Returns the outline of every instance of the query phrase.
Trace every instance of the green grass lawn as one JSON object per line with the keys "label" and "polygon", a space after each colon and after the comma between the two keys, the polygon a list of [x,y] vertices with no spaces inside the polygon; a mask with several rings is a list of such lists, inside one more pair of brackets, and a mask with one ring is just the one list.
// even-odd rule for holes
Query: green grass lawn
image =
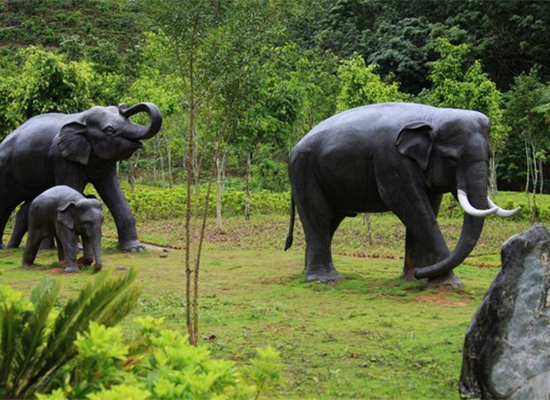
{"label": "green grass lawn", "polygon": [[[223,234],[217,231],[213,222],[209,222],[201,271],[200,304],[200,336],[215,356],[239,362],[253,356],[256,347],[271,345],[281,353],[286,383],[280,394],[285,398],[331,398],[348,397],[371,398],[458,398],[457,384],[461,366],[463,337],[470,320],[499,268],[501,243],[514,234],[528,230],[530,223],[523,221],[510,221],[489,217],[477,248],[465,264],[454,270],[465,285],[458,291],[441,291],[425,288],[422,283],[406,283],[398,279],[403,264],[404,228],[392,214],[372,215],[373,245],[368,244],[365,226],[361,218],[347,219],[334,238],[334,263],[346,279],[334,285],[305,282],[301,275],[304,257],[304,240],[301,225],[297,222],[294,247],[286,253],[282,250],[288,227],[288,216],[257,216],[248,221],[238,217],[226,219]],[[165,318],[165,325],[185,333],[184,292],[184,251],[175,249],[168,252],[150,250],[143,254],[126,254],[115,251],[115,230],[113,224],[106,224],[104,245],[104,268],[119,273],[131,267],[137,268],[143,291],[138,307],[122,324],[128,334],[133,327],[132,317],[146,315]],[[22,249],[0,251],[0,281],[28,293],[33,285],[45,276],[56,276],[62,281],[64,298],[74,295],[84,283],[94,278],[89,271],[74,275],[64,275],[56,262],[56,251],[39,252],[36,270],[21,270]],[[178,248],[184,244],[182,220],[139,222],[140,238],[146,242]],[[439,221],[452,249],[460,233],[461,219]]]}

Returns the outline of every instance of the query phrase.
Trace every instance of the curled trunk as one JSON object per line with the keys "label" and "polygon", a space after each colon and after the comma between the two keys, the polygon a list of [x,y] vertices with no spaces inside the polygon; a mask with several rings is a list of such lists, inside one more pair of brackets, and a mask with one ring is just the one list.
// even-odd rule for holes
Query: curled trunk
{"label": "curled trunk", "polygon": [[160,111],[155,104],[143,102],[145,103],[140,103],[130,108],[127,108],[123,106],[119,106],[120,113],[125,117],[128,118],[140,112],[146,112],[149,116],[149,123],[145,126],[134,124],[134,129],[128,130],[128,132],[124,134],[124,137],[131,140],[144,140],[153,137],[159,132],[162,125],[162,119]]}

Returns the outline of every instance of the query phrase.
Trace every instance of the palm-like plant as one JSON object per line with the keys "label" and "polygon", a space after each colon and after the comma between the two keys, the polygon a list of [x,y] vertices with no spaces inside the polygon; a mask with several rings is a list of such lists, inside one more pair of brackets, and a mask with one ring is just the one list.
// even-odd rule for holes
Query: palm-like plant
{"label": "palm-like plant", "polygon": [[113,326],[126,316],[136,304],[141,290],[130,286],[135,278],[135,272],[131,270],[122,277],[112,277],[105,273],[100,273],[93,282],[84,287],[76,298],[71,300],[58,312],[54,305],[58,298],[60,286],[57,280],[45,279],[33,289],[30,299],[26,299],[19,293],[12,291],[9,287],[0,285],[0,398],[30,398],[37,390],[46,391],[52,380],[53,375],[64,365],[74,357],[76,353],[74,344],[77,334],[85,331],[92,320],[107,326]]}

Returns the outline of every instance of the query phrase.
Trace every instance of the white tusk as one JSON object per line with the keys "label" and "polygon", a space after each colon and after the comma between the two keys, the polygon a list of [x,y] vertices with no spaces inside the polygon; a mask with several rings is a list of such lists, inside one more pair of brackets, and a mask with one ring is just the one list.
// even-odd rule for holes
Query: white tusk
{"label": "white tusk", "polygon": [[491,207],[497,207],[496,215],[502,217],[509,217],[514,215],[518,213],[521,209],[521,207],[518,207],[513,210],[507,210],[503,209],[498,206],[488,197],[487,196],[488,204]]}
{"label": "white tusk", "polygon": [[457,190],[457,195],[459,203],[466,213],[472,216],[479,217],[484,217],[492,214],[498,212],[498,206],[493,206],[486,210],[481,210],[477,209],[471,205],[465,192],[461,190]]}

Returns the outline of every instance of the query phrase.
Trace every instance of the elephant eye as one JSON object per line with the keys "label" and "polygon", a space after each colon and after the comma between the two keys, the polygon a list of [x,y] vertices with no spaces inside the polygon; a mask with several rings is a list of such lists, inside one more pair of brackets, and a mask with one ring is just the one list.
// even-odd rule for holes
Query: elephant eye
{"label": "elephant eye", "polygon": [[108,126],[104,128],[104,132],[109,136],[115,136],[116,134],[116,129],[111,126]]}

